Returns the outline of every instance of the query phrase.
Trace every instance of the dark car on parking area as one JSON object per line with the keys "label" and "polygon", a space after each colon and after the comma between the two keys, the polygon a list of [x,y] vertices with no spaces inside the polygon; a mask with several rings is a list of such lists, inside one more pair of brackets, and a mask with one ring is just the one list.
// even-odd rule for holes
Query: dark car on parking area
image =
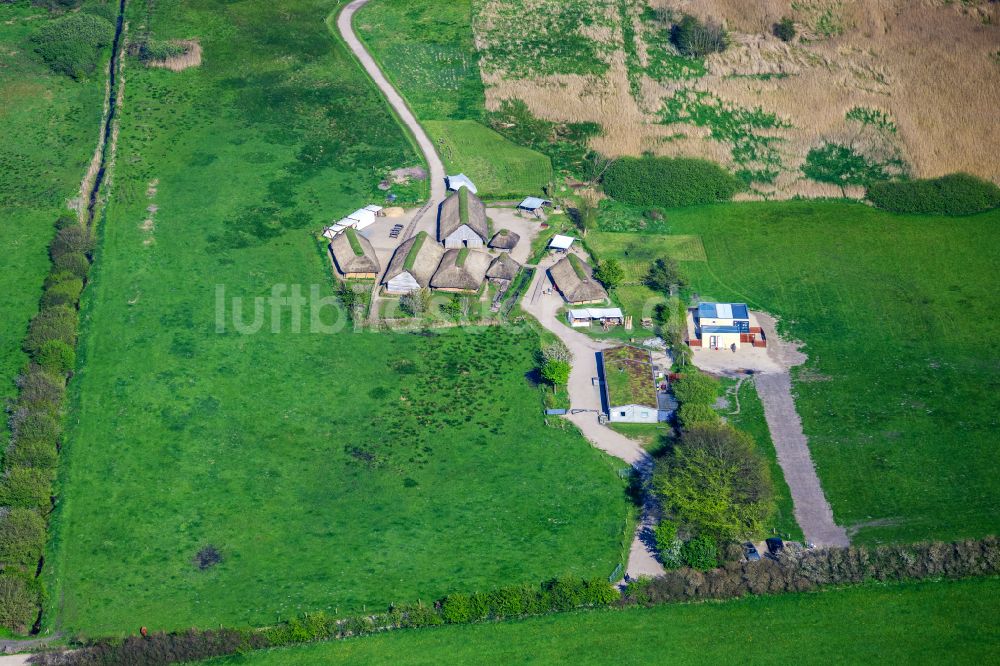
{"label": "dark car on parking area", "polygon": [[748,561],[759,561],[761,558],[759,553],[753,543],[747,542],[743,545],[744,555]]}
{"label": "dark car on parking area", "polygon": [[784,543],[782,539],[778,537],[772,537],[765,540],[770,555],[777,557],[784,548]]}

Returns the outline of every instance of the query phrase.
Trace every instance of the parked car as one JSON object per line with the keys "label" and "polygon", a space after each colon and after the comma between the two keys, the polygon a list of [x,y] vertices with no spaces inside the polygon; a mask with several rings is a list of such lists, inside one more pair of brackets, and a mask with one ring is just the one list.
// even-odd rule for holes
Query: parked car
{"label": "parked car", "polygon": [[765,541],[770,555],[777,557],[784,548],[784,543],[782,539],[778,537],[770,537]]}
{"label": "parked car", "polygon": [[759,553],[753,543],[749,542],[746,542],[743,547],[744,553],[745,558],[749,561],[759,561],[761,558]]}

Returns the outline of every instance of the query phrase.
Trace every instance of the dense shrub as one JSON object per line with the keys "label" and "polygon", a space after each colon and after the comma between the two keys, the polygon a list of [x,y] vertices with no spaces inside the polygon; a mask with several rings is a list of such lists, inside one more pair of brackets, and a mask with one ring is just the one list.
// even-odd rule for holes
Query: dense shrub
{"label": "dense shrub", "polygon": [[47,510],[50,506],[51,484],[54,473],[52,469],[41,468],[9,467],[0,481],[0,506],[15,508],[43,508]]}
{"label": "dense shrub", "polygon": [[65,272],[79,278],[85,278],[89,272],[90,266],[90,261],[84,253],[72,252],[61,255],[53,260],[53,272],[58,273]]}
{"label": "dense shrub", "polygon": [[671,257],[664,257],[656,259],[651,265],[648,272],[644,279],[644,284],[651,289],[666,295],[671,295],[673,288],[686,286],[687,280],[682,271],[678,262]]}
{"label": "dense shrub", "polygon": [[674,395],[680,403],[691,404],[713,405],[718,397],[720,390],[720,384],[718,380],[706,374],[698,372],[690,372],[671,384]]}
{"label": "dense shrub", "polygon": [[0,625],[22,634],[27,632],[34,622],[38,612],[39,594],[36,586],[31,580],[21,576],[5,572],[0,577]]}
{"label": "dense shrub", "polygon": [[49,248],[50,257],[54,260],[65,254],[72,253],[88,254],[93,248],[93,244],[90,235],[85,229],[78,225],[73,225],[59,230],[51,242]]}
{"label": "dense shrub", "polygon": [[669,570],[678,568],[684,564],[681,551],[684,542],[678,538],[676,524],[668,520],[662,520],[656,527],[654,532],[659,559],[665,569]]}
{"label": "dense shrub", "polygon": [[29,568],[34,572],[46,541],[45,521],[35,509],[15,508],[6,512],[0,519],[0,562],[5,566],[15,565]]}
{"label": "dense shrub", "polygon": [[805,162],[802,167],[802,171],[805,176],[818,182],[828,183],[840,186],[865,184],[886,179],[901,172],[903,165],[901,161],[895,158],[881,163],[858,152],[851,147],[838,144],[827,143],[820,147],[811,149],[807,154]]}
{"label": "dense shrub", "polygon": [[88,13],[74,13],[54,20],[40,28],[33,38],[35,50],[53,71],[79,79],[94,74],[100,59],[101,50],[113,42],[114,27],[107,19]]}
{"label": "dense shrub", "polygon": [[74,348],[70,346],[61,340],[50,340],[43,343],[35,357],[35,362],[45,370],[54,374],[66,374],[72,372],[75,366],[76,357]]}
{"label": "dense shrub", "polygon": [[682,428],[687,429],[702,425],[713,425],[719,423],[720,419],[719,415],[710,405],[694,403],[682,403],[677,411],[677,418]]}
{"label": "dense shrub", "polygon": [[51,340],[60,340],[69,345],[75,345],[77,332],[78,318],[77,312],[69,307],[60,306],[43,309],[32,319],[24,345],[25,350],[32,354],[38,353],[41,349],[43,344]]}
{"label": "dense shrub", "polygon": [[994,575],[1000,572],[1000,543],[995,536],[979,540],[970,540],[951,543],[927,543],[908,545],[836,548],[807,551],[797,556],[782,557],[779,562],[767,558],[754,562],[730,563],[723,567],[704,572],[685,568],[666,572],[663,576],[631,584],[626,592],[626,601],[649,604],[706,599],[722,599],[754,594],[770,594],[807,591],[821,586],[876,581],[895,581],[936,577],[958,578],[968,576]]}
{"label": "dense shrub", "polygon": [[611,258],[600,262],[593,272],[593,277],[599,281],[607,290],[614,290],[624,281],[625,277],[624,270],[616,259]]}
{"label": "dense shrub", "polygon": [[681,549],[681,557],[686,565],[694,569],[705,571],[712,569],[718,566],[716,545],[713,539],[703,535],[692,539],[682,545]]}
{"label": "dense shrub", "polygon": [[12,433],[12,440],[18,443],[33,441],[54,441],[60,435],[60,425],[50,412],[43,410],[34,410],[22,408],[14,412],[9,423]]}
{"label": "dense shrub", "polygon": [[773,25],[773,34],[784,42],[789,42],[793,40],[797,34],[794,21],[788,17],[783,17],[782,19]]}
{"label": "dense shrub", "polygon": [[69,276],[68,279],[46,285],[41,301],[41,307],[44,308],[63,305],[62,306],[74,307],[78,301],[82,292],[83,286],[83,281],[77,277]]}
{"label": "dense shrub", "polygon": [[138,45],[137,52],[137,56],[144,64],[153,61],[162,61],[186,54],[188,50],[185,45],[164,41],[145,39]]}
{"label": "dense shrub", "polygon": [[32,366],[18,377],[17,384],[19,391],[18,404],[23,408],[55,414],[61,405],[65,392],[65,383],[61,378],[52,376],[37,366]]}
{"label": "dense shrub", "polygon": [[9,467],[15,467],[55,468],[58,453],[55,441],[34,440],[21,443],[14,443],[8,446],[5,458],[5,464]]}
{"label": "dense shrub", "polygon": [[891,181],[870,183],[867,190],[867,198],[876,206],[893,212],[904,213],[966,215],[993,209],[1000,206],[1000,187],[993,183],[965,173],[958,173],[933,179],[906,181]]}
{"label": "dense shrub", "polygon": [[639,158],[621,158],[609,167],[603,176],[603,188],[608,195],[621,202],[639,206],[660,206],[670,208],[730,200],[732,196],[743,188],[743,183],[733,175],[716,164],[705,160],[686,158],[643,157]]}
{"label": "dense shrub", "polygon": [[700,58],[713,53],[724,51],[728,45],[728,35],[719,23],[708,21],[703,22],[691,15],[684,15],[681,20],[672,27],[671,34],[671,41],[681,54],[686,56]]}

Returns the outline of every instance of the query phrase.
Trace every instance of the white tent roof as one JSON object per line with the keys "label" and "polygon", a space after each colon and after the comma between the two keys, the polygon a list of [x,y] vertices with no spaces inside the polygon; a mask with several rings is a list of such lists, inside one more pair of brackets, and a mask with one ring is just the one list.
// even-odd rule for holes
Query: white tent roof
{"label": "white tent roof", "polygon": [[614,318],[623,319],[624,317],[620,308],[584,308],[580,309],[574,309],[569,311],[570,315],[573,319],[601,319]]}
{"label": "white tent roof", "polygon": [[550,201],[536,197],[526,197],[517,207],[529,210],[535,210],[551,203]]}
{"label": "white tent roof", "polygon": [[473,182],[463,173],[453,176],[447,176],[448,185],[448,189],[457,191],[459,189],[464,186],[473,194],[477,194],[477,189]]}
{"label": "white tent roof", "polygon": [[366,206],[365,206],[364,210],[376,213],[383,211],[383,207],[375,204],[371,204]]}
{"label": "white tent roof", "polygon": [[557,234],[551,239],[548,247],[552,249],[565,250],[569,248],[575,240],[576,238]]}
{"label": "white tent roof", "polygon": [[347,216],[347,219],[353,220],[359,223],[358,228],[362,228],[361,225],[367,226],[375,222],[376,215],[373,211],[364,208],[359,209]]}

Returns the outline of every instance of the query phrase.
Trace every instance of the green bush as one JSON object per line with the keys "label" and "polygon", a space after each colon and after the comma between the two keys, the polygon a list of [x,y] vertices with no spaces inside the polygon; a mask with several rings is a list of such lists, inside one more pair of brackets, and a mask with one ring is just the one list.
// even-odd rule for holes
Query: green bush
{"label": "green bush", "polygon": [[690,404],[713,405],[719,395],[720,385],[718,380],[708,375],[693,371],[686,374],[671,385],[675,397],[681,404]]}
{"label": "green bush", "polygon": [[665,569],[669,570],[678,568],[684,564],[681,554],[682,541],[678,537],[677,525],[671,520],[662,520],[657,525],[654,532],[659,558]]}
{"label": "green bush", "polygon": [[5,571],[0,577],[0,625],[18,633],[24,634],[32,625],[37,615],[40,601],[37,587],[28,579]]}
{"label": "green bush", "polygon": [[868,186],[867,197],[876,207],[899,213],[965,215],[986,211],[1000,206],[1000,187],[989,181],[964,173],[957,173],[933,179],[875,182]]}
{"label": "green bush", "polygon": [[639,158],[622,158],[613,163],[606,171],[603,178],[603,188],[608,195],[621,202],[638,206],[659,206],[671,208],[729,200],[745,186],[740,180],[717,164],[701,159],[683,158],[643,157]]}
{"label": "green bush", "polygon": [[9,467],[6,472],[4,477],[0,482],[0,506],[5,506],[13,508],[42,508],[47,510],[51,503],[51,484],[54,470],[39,468]]}
{"label": "green bush", "polygon": [[8,511],[4,516],[0,517],[0,562],[5,566],[15,565],[35,569],[45,544],[46,536],[46,528],[45,521],[35,509],[14,508]]}
{"label": "green bush", "polygon": [[35,362],[45,370],[53,374],[69,374],[75,367],[76,358],[74,348],[70,346],[61,340],[48,340],[41,345],[35,357]]}
{"label": "green bush", "polygon": [[75,307],[82,292],[83,287],[83,283],[81,279],[76,277],[71,277],[64,281],[56,282],[46,287],[41,300],[41,307],[44,308],[62,305],[63,306]]}
{"label": "green bush", "polygon": [[53,260],[53,266],[52,271],[55,273],[68,273],[79,278],[85,278],[89,272],[90,268],[90,262],[86,255],[82,253],[73,252],[61,255]]}
{"label": "green bush", "polygon": [[36,52],[53,71],[79,79],[93,74],[100,60],[101,50],[113,42],[114,26],[107,20],[95,15],[82,12],[70,14],[54,20],[40,28],[32,39]]}
{"label": "green bush", "polygon": [[151,61],[162,61],[166,59],[183,55],[188,52],[186,46],[165,41],[152,40],[147,39],[140,44],[138,50],[138,57],[143,63],[147,63]]}
{"label": "green bush", "polygon": [[51,242],[49,248],[50,257],[54,260],[60,256],[71,253],[75,253],[88,254],[93,248],[93,243],[90,235],[85,229],[78,225],[72,225],[59,230]]}
{"label": "green bush", "polygon": [[680,21],[671,28],[671,41],[682,55],[695,58],[702,58],[712,53],[724,51],[728,45],[728,35],[721,25],[710,21],[703,22],[691,15],[684,15]]}
{"label": "green bush", "polygon": [[18,377],[17,384],[19,390],[18,405],[32,411],[41,411],[53,415],[57,413],[62,403],[65,393],[65,383],[62,378],[54,377],[43,371],[37,366],[32,366]]}
{"label": "green bush", "polygon": [[29,331],[24,343],[25,350],[32,354],[37,354],[41,349],[43,344],[51,340],[59,340],[71,346],[75,346],[77,332],[78,316],[76,311],[63,305],[44,309],[34,316],[29,326]]}
{"label": "green bush", "polygon": [[51,469],[56,467],[58,454],[55,440],[32,440],[11,444],[7,449],[4,461],[7,466]]}
{"label": "green bush", "polygon": [[700,536],[694,538],[683,544],[681,548],[681,557],[688,566],[694,569],[705,571],[712,569],[718,566],[717,555],[717,548],[714,540],[707,536]]}
{"label": "green bush", "polygon": [[450,594],[441,601],[441,611],[443,619],[448,623],[458,624],[471,622],[473,618],[470,600],[470,595],[462,593]]}
{"label": "green bush", "polygon": [[624,281],[625,277],[624,270],[616,259],[611,258],[600,262],[593,273],[593,277],[599,281],[607,290],[614,290]]}
{"label": "green bush", "polygon": [[790,17],[784,17],[773,25],[773,34],[784,42],[789,42],[793,40],[797,34],[794,22]]}
{"label": "green bush", "polygon": [[31,441],[55,441],[61,433],[58,421],[49,412],[26,409],[21,409],[14,413],[10,421],[13,441],[20,443]]}
{"label": "green bush", "polygon": [[679,422],[682,428],[686,429],[702,425],[713,425],[719,423],[720,419],[719,415],[710,405],[694,403],[688,403],[686,404],[681,404],[677,412]]}

